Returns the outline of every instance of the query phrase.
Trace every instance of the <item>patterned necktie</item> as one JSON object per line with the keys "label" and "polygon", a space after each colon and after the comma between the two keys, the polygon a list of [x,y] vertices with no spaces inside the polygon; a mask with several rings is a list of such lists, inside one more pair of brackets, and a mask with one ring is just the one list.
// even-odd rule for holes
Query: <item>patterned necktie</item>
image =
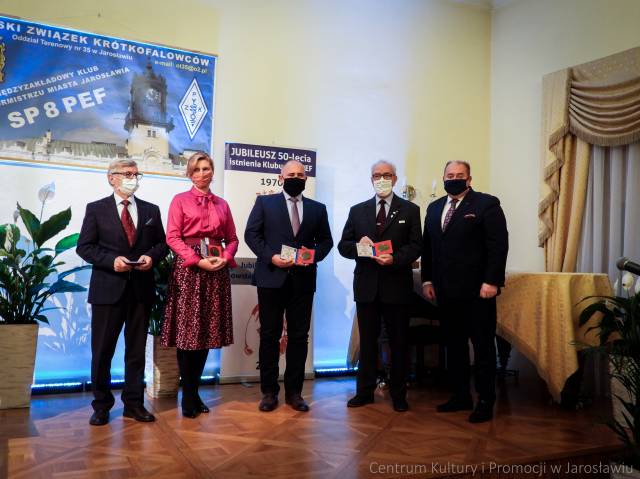
{"label": "patterned necktie", "polygon": [[300,221],[299,214],[297,206],[298,199],[293,197],[289,198],[293,205],[291,216],[291,224],[294,236],[294,238],[298,234],[300,227]]}
{"label": "patterned necktie", "polygon": [[128,209],[130,202],[127,200],[123,200],[121,203],[123,206],[121,217],[122,224],[130,247],[132,247],[135,241],[136,229]]}
{"label": "patterned necktie", "polygon": [[385,207],[386,203],[384,199],[379,200],[379,205],[380,205],[376,219],[376,231],[378,236],[381,235],[384,229],[386,221],[386,214]]}
{"label": "patterned necktie", "polygon": [[442,227],[442,231],[445,231],[455,211],[457,202],[460,200],[456,199],[452,199],[451,201],[451,205],[445,216],[444,221]]}

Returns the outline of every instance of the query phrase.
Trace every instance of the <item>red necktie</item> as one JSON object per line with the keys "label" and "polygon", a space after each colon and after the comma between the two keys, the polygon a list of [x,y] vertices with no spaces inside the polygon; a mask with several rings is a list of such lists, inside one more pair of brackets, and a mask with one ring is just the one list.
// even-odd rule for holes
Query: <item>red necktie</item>
{"label": "red necktie", "polygon": [[385,227],[386,219],[385,203],[386,205],[385,199],[381,199],[379,202],[380,207],[376,219],[376,231],[378,236],[380,236]]}
{"label": "red necktie", "polygon": [[136,229],[128,209],[128,205],[131,203],[127,200],[123,200],[121,203],[123,206],[121,217],[122,224],[130,247],[132,247],[135,241],[136,233]]}
{"label": "red necktie", "polygon": [[456,205],[458,201],[458,199],[452,199],[451,201],[451,205],[445,216],[444,221],[442,227],[442,231],[445,231],[455,211]]}

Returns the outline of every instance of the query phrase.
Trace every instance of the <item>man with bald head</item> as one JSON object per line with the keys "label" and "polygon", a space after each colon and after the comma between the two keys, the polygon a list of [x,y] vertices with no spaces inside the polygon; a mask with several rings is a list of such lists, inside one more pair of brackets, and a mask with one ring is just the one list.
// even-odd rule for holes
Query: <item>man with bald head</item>
{"label": "man with bald head", "polygon": [[[313,299],[316,286],[317,263],[323,260],[332,248],[333,244],[325,205],[302,195],[307,178],[304,165],[297,160],[290,160],[283,165],[279,179],[283,185],[283,193],[258,196],[248,219],[244,237],[247,244],[257,257],[253,281],[258,290],[260,329],[259,363],[262,398],[258,410],[266,412],[274,410],[278,406],[279,342],[283,327],[283,316],[286,315],[287,334],[286,367],[284,376],[285,400],[295,410],[305,412],[310,409],[301,394],[303,383]],[[315,250],[313,264],[295,265],[293,259],[284,259],[280,255],[283,245],[295,248],[303,247]]]}
{"label": "man with bald head", "polygon": [[[427,299],[437,302],[446,339],[448,374],[452,391],[449,401],[437,407],[438,412],[444,413],[475,409],[468,418],[471,423],[485,422],[492,418],[495,399],[495,380],[496,358],[495,344],[496,322],[496,297],[504,283],[508,244],[508,234],[504,215],[497,197],[474,191],[471,187],[471,168],[467,162],[453,161],[446,164],[443,178],[446,195],[428,205],[424,228],[422,260],[423,291]],[[474,409],[470,390],[469,340],[473,343],[474,356],[475,386],[478,398]]]}

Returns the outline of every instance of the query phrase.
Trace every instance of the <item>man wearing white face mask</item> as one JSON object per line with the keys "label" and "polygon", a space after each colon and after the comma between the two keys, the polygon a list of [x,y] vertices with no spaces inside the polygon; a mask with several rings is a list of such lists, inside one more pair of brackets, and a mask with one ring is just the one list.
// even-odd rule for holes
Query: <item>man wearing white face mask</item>
{"label": "man wearing white face mask", "polygon": [[[348,407],[359,407],[373,402],[377,376],[378,338],[383,320],[388,335],[391,352],[391,396],[394,410],[401,412],[409,410],[406,395],[407,363],[406,353],[409,322],[409,306],[412,300],[413,285],[412,264],[420,255],[422,240],[420,224],[420,211],[418,206],[395,195],[392,190],[397,181],[395,165],[382,159],[371,167],[371,180],[375,193],[374,197],[351,208],[338,248],[342,256],[356,260],[354,275],[354,298],[356,302],[360,340],[360,357],[357,378],[357,393],[347,402]],[[390,241],[393,253],[370,257],[358,256],[358,245],[371,245],[383,241]]]}
{"label": "man wearing white face mask", "polygon": [[111,378],[110,369],[117,341],[123,326],[125,330],[125,382],[121,398],[125,406],[123,415],[142,422],[154,421],[154,416],[143,407],[145,348],[150,310],[155,297],[155,287],[153,269],[168,253],[159,208],[155,205],[134,197],[140,177],[135,160],[116,160],[110,164],[107,177],[114,193],[105,198],[88,204],[76,250],[78,255],[93,266],[87,302],[92,303],[92,366],[91,379],[94,398],[92,404],[94,411],[89,424],[97,426],[108,424],[110,411],[114,404],[114,397],[110,389]]}

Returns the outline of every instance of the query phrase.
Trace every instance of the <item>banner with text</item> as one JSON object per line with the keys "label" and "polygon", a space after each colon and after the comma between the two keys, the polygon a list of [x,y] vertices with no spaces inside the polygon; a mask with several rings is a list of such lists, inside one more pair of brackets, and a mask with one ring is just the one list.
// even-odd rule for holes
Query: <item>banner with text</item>
{"label": "banner with text", "polygon": [[[290,160],[297,160],[304,164],[308,178],[303,195],[311,198],[315,197],[316,152],[312,150],[234,143],[226,143],[225,150],[224,197],[231,207],[238,235],[242,239],[248,217],[258,195],[274,194],[282,191],[282,184],[278,177],[284,164]],[[250,284],[256,258],[243,240],[240,244],[236,258],[239,267],[231,271],[234,333],[234,344],[222,350],[220,369],[220,382],[254,381],[259,379],[258,360],[259,336],[259,312],[256,288]],[[305,368],[306,376],[313,377],[313,344],[310,336],[309,351]],[[284,372],[284,352],[286,348],[286,336],[282,335],[281,344],[280,373]]]}
{"label": "banner with text", "polygon": [[[135,159],[147,174],[138,192],[142,198],[157,204],[165,216],[171,196],[191,186],[184,178],[184,162],[192,150],[211,152],[216,56],[78,31],[0,15],[0,176],[4,180],[0,192],[0,224],[14,221],[12,214],[18,203],[45,218],[68,207],[72,207],[72,218],[68,228],[49,243],[54,244],[63,236],[80,231],[86,204],[112,192],[104,171],[112,159]],[[40,325],[37,349],[35,379],[38,384],[84,382],[90,378],[91,350],[91,311],[86,292],[54,295],[46,304],[49,323]],[[112,367],[114,381],[123,377],[123,341],[119,341]],[[82,264],[74,250],[63,253],[64,270]],[[89,287],[89,270],[72,274],[68,279]],[[23,232],[20,247],[29,251],[24,224],[17,220]]]}
{"label": "banner with text", "polygon": [[86,167],[104,168],[115,158],[136,159],[142,171],[167,175],[184,175],[184,166],[192,151],[201,150],[210,153],[213,129],[214,81],[216,56],[83,32],[0,16],[0,158],[15,160]]}

